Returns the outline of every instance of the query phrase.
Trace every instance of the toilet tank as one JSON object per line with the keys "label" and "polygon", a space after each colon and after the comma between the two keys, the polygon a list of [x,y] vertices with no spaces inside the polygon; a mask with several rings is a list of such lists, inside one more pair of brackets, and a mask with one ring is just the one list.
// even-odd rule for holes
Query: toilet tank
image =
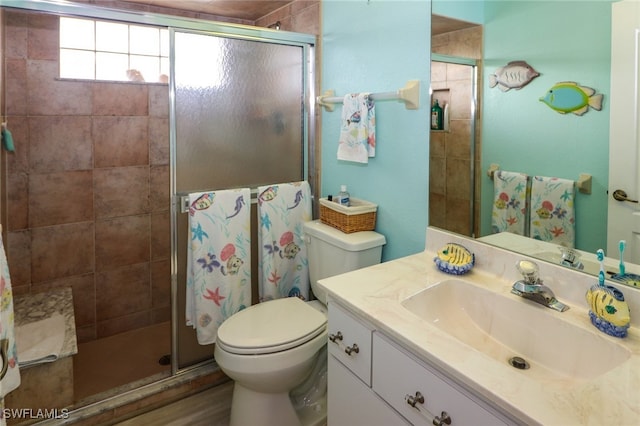
{"label": "toilet tank", "polygon": [[318,280],[365,267],[380,263],[382,251],[382,247],[386,242],[385,236],[373,231],[364,231],[347,234],[317,220],[304,223],[305,241],[307,245],[307,251],[309,262],[310,282],[315,297],[326,305],[326,295],[323,291],[318,289],[316,284]]}

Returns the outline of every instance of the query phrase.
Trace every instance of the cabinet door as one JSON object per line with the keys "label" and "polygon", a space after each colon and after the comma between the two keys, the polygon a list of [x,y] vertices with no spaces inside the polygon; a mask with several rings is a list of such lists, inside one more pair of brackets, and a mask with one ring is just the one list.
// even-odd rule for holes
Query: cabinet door
{"label": "cabinet door", "polygon": [[329,339],[328,346],[329,354],[333,355],[357,376],[367,385],[371,386],[371,341],[372,329],[368,327],[359,321],[340,306],[330,301],[328,308],[329,309],[328,330]]}
{"label": "cabinet door", "polygon": [[328,361],[328,403],[327,426],[357,426],[361,425],[374,426],[397,426],[409,424],[367,386],[362,382],[334,357],[330,355]]}
{"label": "cabinet door", "polygon": [[[378,333],[374,333],[373,340],[373,390],[377,393],[402,415],[413,424],[431,424],[430,414],[434,416],[440,416],[443,411],[450,415],[452,425],[495,426],[506,424],[503,420],[497,417],[471,398],[454,387],[432,371],[425,365],[417,361],[383,337]],[[416,403],[414,408],[408,403],[409,397],[415,398],[417,391],[424,397],[424,403]]]}

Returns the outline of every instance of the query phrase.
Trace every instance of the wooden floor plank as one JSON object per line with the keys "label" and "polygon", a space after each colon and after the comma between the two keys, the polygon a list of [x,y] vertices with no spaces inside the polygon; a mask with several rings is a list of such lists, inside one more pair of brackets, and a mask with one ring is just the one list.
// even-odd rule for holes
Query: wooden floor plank
{"label": "wooden floor plank", "polygon": [[113,426],[228,426],[229,420],[233,381],[223,384],[201,392],[168,405],[119,423]]}

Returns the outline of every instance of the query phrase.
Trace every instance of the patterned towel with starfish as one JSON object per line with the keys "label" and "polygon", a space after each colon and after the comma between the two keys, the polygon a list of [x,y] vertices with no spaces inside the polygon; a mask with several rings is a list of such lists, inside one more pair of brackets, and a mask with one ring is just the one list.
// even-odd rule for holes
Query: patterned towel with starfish
{"label": "patterned towel with starfish", "polygon": [[532,182],[531,192],[530,237],[539,240],[551,242],[573,248],[575,244],[575,186],[574,181],[560,178],[535,176]]}
{"label": "patterned towel with starfish", "polygon": [[307,249],[303,237],[303,223],[312,220],[310,187],[307,181],[258,187],[258,217],[259,223],[258,238],[259,296],[262,301],[294,296],[305,300],[309,300],[309,279]]}
{"label": "patterned towel with starfish", "polygon": [[189,237],[187,259],[186,302],[186,324],[195,327],[198,341],[202,345],[215,343],[218,327],[230,316],[251,304],[250,189],[241,189],[189,194]]}
{"label": "patterned towel with starfish", "polygon": [[527,210],[529,183],[529,176],[522,173],[499,170],[494,173],[494,199],[492,211],[492,227],[493,233],[508,232],[525,236],[527,235]]}

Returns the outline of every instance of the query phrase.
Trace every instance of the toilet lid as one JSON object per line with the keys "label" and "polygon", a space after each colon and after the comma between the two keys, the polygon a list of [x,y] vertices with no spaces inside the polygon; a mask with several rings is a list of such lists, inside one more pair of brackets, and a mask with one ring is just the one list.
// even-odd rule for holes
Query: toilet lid
{"label": "toilet lid", "polygon": [[298,298],[294,297],[287,297],[257,304],[238,312],[225,321],[218,329],[217,343],[220,347],[228,352],[238,354],[264,354],[282,351],[301,345],[322,333],[326,327],[327,317]]}

